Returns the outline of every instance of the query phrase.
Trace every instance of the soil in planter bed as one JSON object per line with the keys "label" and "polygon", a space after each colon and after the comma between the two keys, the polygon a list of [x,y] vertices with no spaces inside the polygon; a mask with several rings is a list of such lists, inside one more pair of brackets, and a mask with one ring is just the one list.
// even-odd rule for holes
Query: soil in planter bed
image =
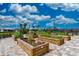
{"label": "soil in planter bed", "polygon": [[27,38],[21,38],[22,40],[32,45],[33,46],[37,46],[43,44],[45,43],[43,42],[41,42],[35,43],[35,40],[32,40],[32,42],[29,42]]}

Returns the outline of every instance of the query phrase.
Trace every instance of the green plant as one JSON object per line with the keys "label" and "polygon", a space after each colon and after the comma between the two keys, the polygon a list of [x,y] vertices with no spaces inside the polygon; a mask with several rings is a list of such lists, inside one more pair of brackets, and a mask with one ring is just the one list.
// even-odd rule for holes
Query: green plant
{"label": "green plant", "polygon": [[21,31],[15,31],[14,34],[15,40],[17,40],[17,38],[21,38],[22,37],[22,33],[19,32]]}
{"label": "green plant", "polygon": [[28,40],[31,44],[32,43],[33,37],[30,33],[28,36]]}
{"label": "green plant", "polygon": [[37,38],[38,36],[37,31],[35,30],[33,31],[32,32],[33,38]]}
{"label": "green plant", "polygon": [[50,37],[51,37],[51,33],[50,35],[49,33],[44,31],[40,31],[39,33],[41,36]]}

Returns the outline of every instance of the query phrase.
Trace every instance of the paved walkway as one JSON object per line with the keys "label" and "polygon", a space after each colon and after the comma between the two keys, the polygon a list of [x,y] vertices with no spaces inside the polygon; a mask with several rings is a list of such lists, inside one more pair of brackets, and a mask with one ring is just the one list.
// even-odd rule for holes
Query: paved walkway
{"label": "paved walkway", "polygon": [[74,36],[73,35],[72,40],[68,41],[64,44],[60,46],[55,46],[57,45],[50,44],[50,49],[52,50],[48,53],[44,55],[47,56],[79,56],[79,36]]}
{"label": "paved walkway", "polygon": [[[67,42],[61,46],[53,45],[55,44],[50,44],[50,52],[43,55],[44,56],[64,56],[62,55],[67,56],[79,56],[79,36],[74,36],[71,38],[73,39]],[[0,39],[0,56],[26,56],[27,55],[16,43],[12,38],[6,38],[4,39]]]}
{"label": "paved walkway", "polygon": [[4,39],[0,39],[0,56],[23,56],[27,55],[17,44],[12,38],[6,38]]}

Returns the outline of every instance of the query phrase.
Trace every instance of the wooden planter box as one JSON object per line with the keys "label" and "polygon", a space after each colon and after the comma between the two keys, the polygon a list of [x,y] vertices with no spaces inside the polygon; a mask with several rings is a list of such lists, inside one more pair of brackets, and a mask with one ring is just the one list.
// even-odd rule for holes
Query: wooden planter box
{"label": "wooden planter box", "polygon": [[71,38],[70,36],[69,36],[63,36],[64,42],[66,42],[72,39]]}
{"label": "wooden planter box", "polygon": [[36,56],[41,55],[49,51],[49,44],[47,43],[42,44],[37,46],[33,46],[26,42],[22,40],[18,40],[17,43],[28,55],[32,56]]}
{"label": "wooden planter box", "polygon": [[41,37],[40,36],[40,40],[42,40],[46,42],[55,44],[59,46],[63,44],[64,44],[64,39],[59,39],[53,38]]}

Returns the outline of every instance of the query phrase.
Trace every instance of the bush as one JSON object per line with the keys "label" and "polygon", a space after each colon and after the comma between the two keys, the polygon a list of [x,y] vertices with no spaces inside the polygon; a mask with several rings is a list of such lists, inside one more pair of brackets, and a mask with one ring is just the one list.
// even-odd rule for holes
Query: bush
{"label": "bush", "polygon": [[14,34],[15,39],[20,38],[22,37],[22,33],[19,32],[21,31],[16,31]]}

